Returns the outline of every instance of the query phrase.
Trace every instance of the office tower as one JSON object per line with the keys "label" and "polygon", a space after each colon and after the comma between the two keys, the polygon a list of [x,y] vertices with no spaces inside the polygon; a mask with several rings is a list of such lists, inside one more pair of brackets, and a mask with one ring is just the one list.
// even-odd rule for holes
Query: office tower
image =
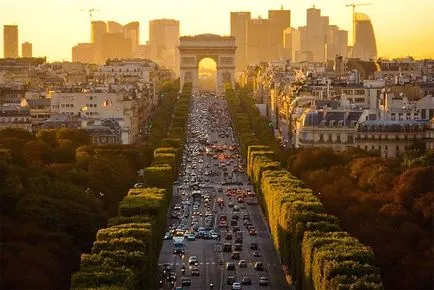
{"label": "office tower", "polygon": [[92,21],[91,24],[91,41],[94,45],[94,49],[93,54],[95,59],[92,61],[93,63],[102,64],[104,61],[102,57],[102,43],[103,35],[108,32],[107,31],[107,24],[103,21]]}
{"label": "office tower", "polygon": [[301,34],[299,30],[294,28],[288,27],[290,28],[285,29],[284,32],[284,42],[285,56],[289,58],[293,61],[295,61],[295,52],[301,50],[301,45],[300,47],[301,41]]}
{"label": "office tower", "polygon": [[80,43],[78,44],[72,48],[72,62],[91,63],[95,63],[95,52],[96,54],[95,45],[92,43]]}
{"label": "office tower", "polygon": [[269,35],[270,20],[258,18],[259,19],[251,19],[247,21],[247,63],[250,64],[262,62],[268,62],[270,59],[269,46],[270,48],[270,33]]}
{"label": "office tower", "polygon": [[107,32],[110,33],[123,33],[123,26],[120,24],[114,21],[108,21],[107,24]]}
{"label": "office tower", "polygon": [[131,39],[132,43],[132,50],[133,54],[134,54],[139,44],[139,22],[131,22],[125,25],[124,25],[123,29],[124,33],[124,37],[128,39]]}
{"label": "office tower", "polygon": [[105,22],[101,21],[92,21],[91,24],[91,43],[93,43],[97,45],[102,43],[102,39],[103,35],[107,32],[107,26]]}
{"label": "office tower", "polygon": [[118,33],[107,33],[103,35],[102,42],[102,56],[103,62],[110,58],[111,59],[115,59],[132,58],[132,44],[131,39],[126,39],[123,32]]}
{"label": "office tower", "polygon": [[151,59],[157,62],[164,67],[172,69],[178,72],[179,52],[177,48],[179,44],[179,21],[171,19],[158,19],[149,21],[149,52]]}
{"label": "office tower", "polygon": [[18,52],[18,26],[16,25],[4,25],[4,58],[18,58],[19,53]]}
{"label": "office tower", "polygon": [[269,25],[270,25],[269,29],[270,53],[270,60],[282,58],[283,54],[283,38],[284,30],[291,27],[291,10],[286,10],[280,9],[282,10],[269,10],[268,13]]}
{"label": "office tower", "polygon": [[348,56],[348,31],[342,30],[338,30],[336,39],[337,55],[342,56],[345,58],[349,57]]}
{"label": "office tower", "polygon": [[[325,59],[325,50],[326,28],[328,25],[328,18],[322,17],[320,9],[312,8],[307,9],[307,51],[311,51],[313,55],[313,60],[319,62],[323,62]],[[327,24],[327,26],[324,25]]]}
{"label": "office tower", "polygon": [[353,51],[353,57],[360,58],[365,60],[374,59],[377,57],[377,52],[375,36],[373,28],[370,19],[366,14],[360,13],[355,13],[355,19],[356,37],[354,46]]}
{"label": "office tower", "polygon": [[235,44],[237,47],[235,54],[236,62],[236,72],[241,72],[245,70],[248,64],[247,61],[247,21],[251,19],[251,12],[231,12],[230,16],[231,16],[230,22],[231,28],[231,36],[235,36]]}
{"label": "office tower", "polygon": [[24,42],[23,44],[22,42],[22,47],[21,51],[22,53],[22,57],[27,58],[31,58],[32,56],[32,44],[28,42]]}

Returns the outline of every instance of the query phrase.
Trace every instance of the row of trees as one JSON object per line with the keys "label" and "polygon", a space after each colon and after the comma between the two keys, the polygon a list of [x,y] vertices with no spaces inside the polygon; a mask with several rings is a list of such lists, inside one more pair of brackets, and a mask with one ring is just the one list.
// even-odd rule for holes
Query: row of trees
{"label": "row of trees", "polygon": [[170,199],[170,195],[165,189],[148,187],[139,189],[130,189],[126,197],[119,203],[119,216],[109,220],[110,227],[98,230],[91,254],[82,254],[81,259],[80,270],[71,276],[71,289],[96,288],[101,289],[116,286],[120,289],[143,289],[153,281],[155,276],[160,242],[161,238],[159,234],[164,224]]}
{"label": "row of trees", "polygon": [[91,254],[82,254],[80,270],[72,276],[71,283],[73,289],[89,288],[108,289],[149,289],[156,288],[157,263],[162,241],[162,237],[166,226],[167,211],[170,203],[172,192],[172,184],[177,173],[183,148],[185,127],[189,111],[191,91],[191,84],[185,84],[183,92],[172,105],[170,118],[171,122],[157,122],[158,126],[152,128],[152,130],[167,128],[166,134],[151,132],[154,137],[161,136],[161,140],[151,140],[155,143],[162,145],[153,151],[153,162],[145,168],[143,179],[145,188],[130,189],[127,196],[119,203],[119,216],[109,220],[109,227],[99,230]]}
{"label": "row of trees", "polygon": [[[266,213],[274,243],[280,254],[283,263],[287,265],[293,278],[298,281],[296,285],[300,289],[383,289],[379,270],[375,267],[373,251],[340,229],[338,219],[334,216],[326,214],[324,207],[318,198],[305,186],[303,182],[281,167],[280,163],[275,161],[279,155],[275,153],[274,147],[257,144],[274,144],[268,132],[272,130],[264,126],[252,130],[258,123],[253,117],[257,114],[254,104],[249,104],[240,99],[231,89],[227,89],[226,93],[235,129],[240,140],[244,157],[247,161],[247,172],[260,197],[261,204]],[[258,136],[256,132],[262,134]]]}
{"label": "row of trees", "polygon": [[[433,249],[434,209],[434,168],[431,164],[422,166],[416,162],[409,169],[403,159],[384,159],[371,153],[356,149],[348,150],[344,152],[334,152],[329,149],[300,149],[290,154],[288,161],[290,171],[301,179],[317,193],[327,212],[336,215],[339,219],[342,227],[356,237],[363,243],[372,247],[375,254],[377,264],[380,268],[384,285],[389,289],[434,289],[433,275],[434,263]],[[431,153],[427,151],[416,158],[428,159]],[[411,160],[407,156],[404,160]]]}
{"label": "row of trees", "polygon": [[[118,214],[118,205],[132,184],[141,181],[136,172],[140,169],[151,164],[156,146],[151,140],[143,144],[125,145],[108,145],[102,146],[92,145],[90,136],[83,130],[62,129],[58,130],[42,130],[37,135],[18,129],[5,129],[0,131],[0,206],[1,270],[0,289],[69,289],[71,280],[71,273],[79,268],[80,260],[80,253],[90,251],[98,229],[107,225],[107,218]],[[171,105],[173,111],[179,88],[177,81],[163,85],[164,98],[160,101],[164,106]],[[154,137],[158,128],[166,132],[156,141],[172,145],[174,141],[165,137],[169,128],[154,126]],[[171,115],[160,117],[166,111],[157,109],[153,116],[156,124],[162,120],[170,120]]]}

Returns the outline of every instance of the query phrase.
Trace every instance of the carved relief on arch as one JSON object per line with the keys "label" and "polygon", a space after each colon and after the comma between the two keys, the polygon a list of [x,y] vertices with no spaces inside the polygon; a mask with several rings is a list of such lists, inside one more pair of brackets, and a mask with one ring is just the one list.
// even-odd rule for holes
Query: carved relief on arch
{"label": "carved relief on arch", "polygon": [[184,82],[191,82],[193,81],[192,72],[190,71],[188,71],[184,73]]}
{"label": "carved relief on arch", "polygon": [[220,57],[220,64],[223,65],[232,65],[234,64],[233,59],[233,57]]}
{"label": "carved relief on arch", "polygon": [[181,60],[181,65],[194,65],[195,63],[195,57],[185,57],[183,56]]}
{"label": "carved relief on arch", "polygon": [[222,73],[222,79],[224,83],[231,83],[231,73],[227,71],[226,71]]}

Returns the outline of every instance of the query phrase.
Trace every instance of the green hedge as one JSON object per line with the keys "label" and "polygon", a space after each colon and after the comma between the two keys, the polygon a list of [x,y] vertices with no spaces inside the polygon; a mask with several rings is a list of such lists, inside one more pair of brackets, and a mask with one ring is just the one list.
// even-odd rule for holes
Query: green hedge
{"label": "green hedge", "polygon": [[231,89],[226,89],[226,96],[234,127],[239,139],[243,157],[246,161],[247,166],[246,171],[259,196],[261,206],[265,212],[274,244],[280,255],[282,262],[287,265],[292,277],[298,281],[296,289],[383,289],[379,271],[375,266],[375,260],[372,250],[364,246],[356,239],[350,236],[345,232],[341,232],[338,219],[334,216],[326,214],[323,205],[310,189],[306,188],[304,183],[282,168],[280,164],[276,159],[276,146],[272,131],[267,128],[269,122],[258,115],[254,102],[246,95],[238,94]]}

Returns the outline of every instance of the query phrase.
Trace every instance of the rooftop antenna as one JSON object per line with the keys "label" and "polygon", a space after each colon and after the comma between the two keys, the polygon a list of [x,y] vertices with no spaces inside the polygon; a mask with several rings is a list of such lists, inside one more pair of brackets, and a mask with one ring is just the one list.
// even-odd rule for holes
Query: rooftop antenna
{"label": "rooftop antenna", "polygon": [[355,45],[356,33],[356,26],[355,11],[355,7],[362,6],[368,6],[372,4],[370,3],[358,3],[356,4],[353,0],[352,4],[347,4],[346,7],[352,7],[352,16],[353,22],[352,20],[353,28],[353,46]]}

